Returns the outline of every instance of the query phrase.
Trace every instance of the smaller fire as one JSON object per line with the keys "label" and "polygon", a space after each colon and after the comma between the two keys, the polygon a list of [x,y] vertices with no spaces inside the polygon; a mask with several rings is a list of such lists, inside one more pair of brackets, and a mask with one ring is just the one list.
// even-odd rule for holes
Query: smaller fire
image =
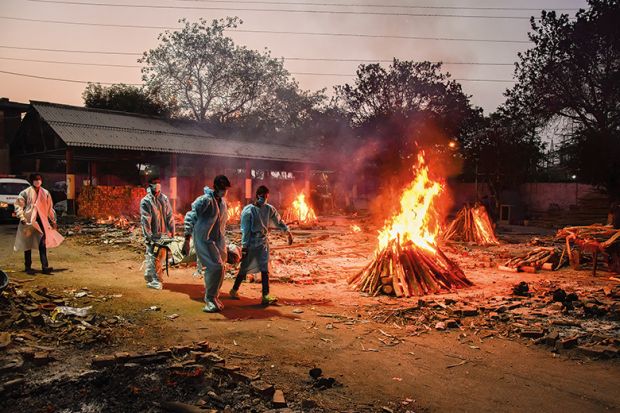
{"label": "smaller fire", "polygon": [[311,224],[318,222],[318,219],[313,209],[306,202],[304,193],[300,193],[297,197],[293,202],[291,206],[285,212],[284,216],[284,220],[288,223]]}
{"label": "smaller fire", "polygon": [[352,225],[351,228],[352,232],[357,233],[357,232],[361,232],[361,228],[357,225]]}
{"label": "smaller fire", "polygon": [[182,227],[184,223],[185,215],[179,212],[173,212],[173,218],[176,226],[180,226]]}
{"label": "smaller fire", "polygon": [[443,234],[443,239],[447,241],[460,241],[472,243],[479,245],[499,245],[499,241],[496,236],[491,222],[485,207],[481,204],[477,204],[472,207],[466,206],[459,211],[455,219],[448,225]]}
{"label": "smaller fire", "polygon": [[129,227],[131,223],[130,222],[126,217],[122,216],[117,217],[109,216],[106,218],[100,218],[96,220],[96,223],[99,224],[112,225],[118,228],[125,228]]}
{"label": "smaller fire", "polygon": [[234,201],[236,202],[232,202],[228,205],[227,214],[228,222],[232,223],[236,223],[240,222],[241,214],[242,209],[240,201]]}

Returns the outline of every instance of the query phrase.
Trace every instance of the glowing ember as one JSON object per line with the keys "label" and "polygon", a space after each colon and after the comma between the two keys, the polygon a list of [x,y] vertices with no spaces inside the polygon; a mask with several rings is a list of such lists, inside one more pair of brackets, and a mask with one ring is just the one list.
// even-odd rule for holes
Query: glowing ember
{"label": "glowing ember", "polygon": [[352,232],[357,233],[357,232],[361,232],[361,228],[357,225],[352,225],[351,228]]}
{"label": "glowing ember", "polygon": [[386,222],[378,237],[379,244],[374,258],[365,269],[348,280],[362,291],[375,295],[381,293],[402,296],[420,295],[472,285],[461,269],[453,262],[437,247],[436,242],[440,227],[440,218],[434,204],[443,187],[439,182],[430,179],[423,154],[419,154],[415,169],[417,173],[410,185],[403,192],[398,213]]}
{"label": "glowing ember", "polygon": [[495,234],[490,220],[485,207],[482,205],[478,204],[473,207],[466,206],[458,212],[457,216],[450,224],[445,231],[443,235],[443,240],[449,240],[469,242],[481,245],[499,245],[499,242]]}
{"label": "glowing ember", "polygon": [[318,219],[314,211],[306,202],[304,193],[300,193],[297,197],[293,202],[291,206],[285,212],[284,216],[284,220],[289,223],[296,222],[300,224],[309,224],[316,223]]}
{"label": "glowing ember", "polygon": [[228,222],[231,223],[240,222],[242,208],[241,205],[242,204],[238,201],[234,202],[231,202],[231,203],[227,205],[227,214]]}

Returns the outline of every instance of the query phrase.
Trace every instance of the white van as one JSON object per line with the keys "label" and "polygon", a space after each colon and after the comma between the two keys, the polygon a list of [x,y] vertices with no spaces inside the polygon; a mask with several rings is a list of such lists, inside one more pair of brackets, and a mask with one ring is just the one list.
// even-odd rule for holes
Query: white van
{"label": "white van", "polygon": [[18,197],[19,193],[30,186],[30,184],[26,179],[12,178],[6,178],[0,177],[0,221],[10,220],[15,219],[14,208],[14,204]]}

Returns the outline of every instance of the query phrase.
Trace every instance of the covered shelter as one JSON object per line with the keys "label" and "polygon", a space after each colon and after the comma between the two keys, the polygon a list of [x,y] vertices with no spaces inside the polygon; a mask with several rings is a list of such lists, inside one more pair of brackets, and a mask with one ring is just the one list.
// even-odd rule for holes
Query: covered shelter
{"label": "covered shelter", "polygon": [[316,149],[295,145],[266,143],[243,139],[233,139],[214,135],[204,123],[188,120],[174,120],[130,113],[79,107],[31,100],[30,106],[10,146],[13,173],[42,172],[59,186],[66,181],[67,212],[76,213],[76,195],[84,185],[142,185],[150,175],[158,175],[175,208],[177,204],[188,205],[217,174],[227,174],[233,183],[232,196],[239,201],[253,199],[253,188],[258,181],[272,187],[294,186],[299,190],[309,190],[311,168],[320,158]]}

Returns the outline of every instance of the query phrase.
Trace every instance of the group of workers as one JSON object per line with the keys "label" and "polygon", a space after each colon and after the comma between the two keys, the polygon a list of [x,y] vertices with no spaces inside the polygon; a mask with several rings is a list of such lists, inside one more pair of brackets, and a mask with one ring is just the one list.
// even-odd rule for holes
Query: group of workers
{"label": "group of workers", "polygon": [[[221,311],[224,306],[219,297],[224,277],[228,251],[226,240],[226,227],[228,216],[225,198],[231,185],[229,179],[222,174],[214,178],[213,188],[205,187],[203,193],[192,204],[184,219],[184,237],[183,254],[188,255],[190,251],[190,241],[193,240],[199,270],[203,273],[205,286],[205,304],[203,311],[210,313]],[[293,242],[292,234],[274,207],[267,203],[270,191],[265,185],[257,188],[255,201],[244,207],[241,214],[241,259],[240,268],[232,288],[229,293],[230,299],[239,299],[238,289],[247,274],[260,272],[262,283],[262,305],[272,305],[278,300],[269,292],[269,249],[268,234],[270,224],[287,233],[289,245]],[[156,248],[162,238],[173,238],[175,228],[172,208],[168,199],[161,191],[161,184],[159,178],[151,178],[146,196],[141,200],[140,208],[142,228],[146,245],[145,260],[145,280],[148,288],[161,289],[161,261],[157,254]]]}
{"label": "group of workers", "polygon": [[[192,238],[199,268],[204,275],[205,291],[205,312],[220,312],[224,307],[219,298],[227,260],[226,226],[228,217],[225,197],[231,185],[227,176],[219,175],[214,179],[213,188],[205,187],[204,193],[195,200],[185,216],[183,254],[188,255]],[[268,234],[270,224],[287,233],[289,245],[293,242],[291,232],[274,207],[268,203],[269,190],[265,185],[257,188],[255,201],[243,208],[241,215],[241,257],[240,268],[229,294],[231,299],[239,299],[239,288],[246,275],[260,272],[262,281],[262,305],[272,305],[278,300],[269,292],[269,247]],[[30,186],[20,193],[15,203],[15,214],[19,220],[14,251],[24,251],[25,273],[34,274],[31,251],[38,248],[43,274],[51,274],[53,270],[48,261],[47,249],[57,247],[64,239],[57,231],[57,221],[50,192],[42,187],[43,177],[39,174],[32,174],[29,178]],[[146,196],[140,202],[141,223],[145,244],[145,278],[147,288],[162,290],[161,276],[162,268],[159,252],[162,239],[175,237],[175,226],[172,207],[167,196],[162,193],[160,179],[152,178],[149,183]]]}

